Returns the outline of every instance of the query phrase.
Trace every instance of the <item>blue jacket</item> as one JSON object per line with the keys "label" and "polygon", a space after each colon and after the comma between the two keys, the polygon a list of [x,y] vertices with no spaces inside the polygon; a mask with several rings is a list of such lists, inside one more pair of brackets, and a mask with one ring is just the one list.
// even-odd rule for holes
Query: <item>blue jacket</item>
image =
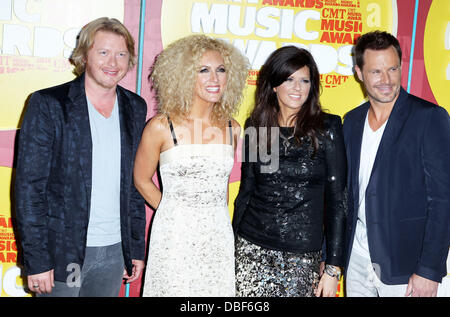
{"label": "blue jacket", "polygon": [[[410,276],[415,273],[425,278],[440,282],[446,274],[446,259],[449,251],[450,237],[450,126],[449,117],[445,109],[414,96],[402,89],[389,118],[376,157],[365,195],[368,244],[372,263],[376,263],[380,271],[382,282],[386,284],[407,284]],[[348,176],[347,180],[349,199],[349,212],[347,220],[346,255],[347,268],[354,237],[358,213],[359,191],[358,180],[363,129],[366,115],[370,106],[368,102],[347,113],[344,120],[344,138],[346,147],[348,166]]]}
{"label": "blue jacket", "polygon": [[[92,180],[92,145],[88,111],[84,83],[84,74],[71,82],[38,91],[32,94],[22,123],[19,140],[15,186],[15,202],[17,223],[19,231],[19,240],[22,246],[25,274],[30,275],[54,269],[54,279],[65,282],[71,271],[67,272],[67,266],[72,263],[79,264],[81,269],[84,258],[89,217]],[[121,134],[121,184],[120,209],[122,244],[125,265],[130,275],[132,267],[131,259],[145,259],[145,230],[146,218],[144,201],[135,188],[132,175],[135,154],[145,122],[147,108],[144,99],[118,85],[117,89]]]}

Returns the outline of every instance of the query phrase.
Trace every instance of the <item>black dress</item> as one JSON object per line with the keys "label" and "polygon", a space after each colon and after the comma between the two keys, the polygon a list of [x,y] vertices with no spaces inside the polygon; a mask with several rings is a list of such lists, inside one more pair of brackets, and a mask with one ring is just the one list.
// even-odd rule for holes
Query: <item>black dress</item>
{"label": "black dress", "polygon": [[314,151],[309,138],[304,137],[298,143],[293,136],[294,127],[279,127],[279,142],[277,155],[271,154],[272,159],[278,159],[278,168],[270,172],[264,169],[270,162],[258,153],[254,162],[250,161],[252,144],[244,140],[244,154],[240,190],[235,202],[233,226],[236,236],[236,279],[238,296],[312,296],[319,278],[319,264],[322,259],[322,249],[326,250],[323,255],[327,264],[342,266],[343,258],[344,233],[346,214],[346,196],[345,192],[346,174],[346,160],[343,140],[341,118],[335,115],[325,114],[323,128],[318,138],[319,142],[318,150]]}

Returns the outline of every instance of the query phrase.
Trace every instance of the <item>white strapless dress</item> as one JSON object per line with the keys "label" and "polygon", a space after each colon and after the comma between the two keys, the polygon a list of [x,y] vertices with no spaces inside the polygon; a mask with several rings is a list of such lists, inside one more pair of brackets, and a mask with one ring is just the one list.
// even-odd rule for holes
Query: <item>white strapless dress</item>
{"label": "white strapless dress", "polygon": [[162,199],[153,219],[150,237],[148,259],[142,296],[209,297],[228,297],[235,296],[235,277],[234,238],[227,203],[227,193],[229,176],[234,163],[233,146],[226,144],[191,144],[187,145],[178,145],[160,154],[160,172],[162,180]]}

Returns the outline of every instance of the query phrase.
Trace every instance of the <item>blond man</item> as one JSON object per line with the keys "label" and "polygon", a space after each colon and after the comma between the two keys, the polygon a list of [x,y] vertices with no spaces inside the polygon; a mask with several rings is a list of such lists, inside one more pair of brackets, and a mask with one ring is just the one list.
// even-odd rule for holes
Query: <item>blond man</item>
{"label": "blond man", "polygon": [[147,107],[142,98],[117,84],[135,64],[134,41],[128,30],[117,19],[99,18],[83,27],[70,60],[75,67],[74,71],[78,77],[71,82],[32,93],[20,132],[15,190],[17,223],[23,252],[24,267],[29,289],[39,296],[118,296],[123,278],[131,282],[139,278],[144,266],[145,244],[145,209],[143,200],[134,187],[132,177],[134,156],[145,122]]}

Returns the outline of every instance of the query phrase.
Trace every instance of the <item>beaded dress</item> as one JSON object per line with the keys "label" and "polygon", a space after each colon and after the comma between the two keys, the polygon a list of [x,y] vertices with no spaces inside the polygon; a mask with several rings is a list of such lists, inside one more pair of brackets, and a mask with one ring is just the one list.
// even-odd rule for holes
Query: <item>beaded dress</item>
{"label": "beaded dress", "polygon": [[226,200],[229,176],[234,163],[234,153],[233,146],[229,144],[192,144],[178,145],[171,122],[169,121],[175,146],[160,154],[160,173],[162,181],[162,199],[154,217],[150,237],[149,254],[143,292],[143,296],[201,297],[201,296],[224,297],[235,296],[234,236]]}

